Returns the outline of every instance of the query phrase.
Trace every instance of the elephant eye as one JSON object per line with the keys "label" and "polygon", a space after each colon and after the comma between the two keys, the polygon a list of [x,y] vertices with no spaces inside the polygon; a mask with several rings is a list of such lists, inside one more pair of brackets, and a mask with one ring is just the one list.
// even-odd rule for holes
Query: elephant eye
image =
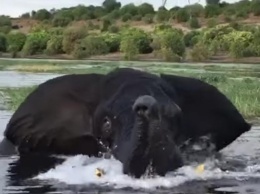
{"label": "elephant eye", "polygon": [[105,117],[103,120],[102,128],[103,136],[109,137],[111,135],[112,131],[112,125],[111,121],[109,117]]}

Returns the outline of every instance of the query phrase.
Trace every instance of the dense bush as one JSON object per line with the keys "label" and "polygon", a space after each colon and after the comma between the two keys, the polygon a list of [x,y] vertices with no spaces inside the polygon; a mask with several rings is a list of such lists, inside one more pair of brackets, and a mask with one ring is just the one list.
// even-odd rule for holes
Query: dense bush
{"label": "dense bush", "polygon": [[[254,0],[250,1],[244,0],[234,3],[227,3],[216,0],[208,0],[205,7],[199,4],[194,4],[188,5],[182,8],[177,6],[168,10],[164,7],[160,7],[157,11],[150,3],[144,3],[138,6],[132,3],[125,5],[121,8],[121,3],[116,0],[105,0],[102,6],[88,6],[80,5],[66,9],[48,10],[43,9],[22,15],[27,23],[27,18],[31,18],[39,20],[30,30],[28,36],[17,31],[22,24],[16,22],[5,16],[0,16],[0,33],[3,32],[0,36],[0,51],[3,52],[7,51],[15,54],[20,51],[25,55],[32,55],[38,53],[45,53],[49,55],[53,55],[61,53],[65,53],[78,58],[83,58],[98,54],[110,52],[123,52],[126,59],[135,59],[140,54],[144,54],[152,52],[167,61],[180,61],[189,54],[190,58],[196,61],[202,61],[208,59],[211,55],[218,54],[223,54],[230,55],[235,58],[254,56],[260,56],[260,30],[254,25],[245,25],[238,20],[247,17],[252,14],[256,16],[260,15],[260,0]],[[207,27],[197,31],[193,30],[189,32],[179,29],[173,28],[172,18],[178,22],[185,22],[184,26],[188,26],[194,29],[199,28],[201,24],[206,23]],[[155,22],[155,25],[149,25],[148,33],[140,29],[130,27],[132,24],[130,20],[141,21],[134,24],[144,23],[149,24]],[[229,24],[221,25],[223,19]],[[186,52],[186,47],[189,47],[190,53]],[[78,20],[84,20],[80,22],[73,22]],[[200,18],[204,15],[207,19]],[[151,30],[149,27],[156,26]],[[122,20],[124,23],[115,20]]]}
{"label": "dense bush", "polygon": [[224,35],[224,40],[227,46],[228,44],[228,50],[229,50],[231,55],[235,58],[245,57],[247,56],[251,56],[255,54],[251,46],[252,46],[253,38],[254,38],[252,33],[251,32],[243,31],[234,31]]}
{"label": "dense bush", "polygon": [[217,20],[214,18],[210,18],[207,22],[207,26],[208,28],[212,28],[216,26],[217,24]]}
{"label": "dense bush", "polygon": [[115,52],[119,51],[120,47],[121,37],[119,34],[111,33],[105,33],[101,34],[101,36],[107,45],[108,47],[109,52]]}
{"label": "dense bush", "polygon": [[260,16],[260,1],[258,0],[252,0],[251,5],[251,9],[254,15],[256,16]]}
{"label": "dense bush", "polygon": [[34,19],[44,21],[42,20],[47,20],[51,18],[51,13],[45,9],[41,9],[37,11],[33,17]]}
{"label": "dense bush", "polygon": [[143,18],[142,20],[147,24],[149,24],[153,23],[154,17],[152,14],[146,14]]}
{"label": "dense bush", "polygon": [[0,52],[5,52],[7,48],[7,43],[6,36],[2,33],[0,33]]}
{"label": "dense bush", "polygon": [[48,55],[52,55],[59,54],[63,53],[62,46],[63,36],[61,35],[54,35],[48,40],[47,45],[47,47],[45,51],[46,54]]}
{"label": "dense bush", "polygon": [[185,34],[184,37],[184,42],[186,47],[191,47],[195,45],[198,41],[198,40],[200,33],[201,32],[197,31],[193,30],[194,31],[191,31]]}
{"label": "dense bush", "polygon": [[74,57],[79,59],[82,58],[91,57],[89,56],[105,54],[109,52],[109,49],[107,45],[102,37],[89,35],[90,36],[85,37],[84,39],[80,40],[77,41],[73,51],[72,54]]}
{"label": "dense bush", "polygon": [[79,27],[71,27],[67,28],[64,32],[62,44],[62,48],[65,53],[70,54],[74,49],[75,44],[77,40],[82,39],[87,36],[87,31],[85,26],[81,26]]}
{"label": "dense bush", "polygon": [[144,16],[148,14],[152,14],[151,15],[155,13],[155,11],[153,5],[152,5],[148,3],[145,3],[141,4],[138,8],[138,14],[142,16]]}
{"label": "dense bush", "polygon": [[[177,31],[173,29],[165,29],[167,30],[158,31],[155,35],[153,39],[153,45],[152,43],[153,49],[154,49],[156,54],[160,56],[164,59],[167,60],[174,58],[174,59],[183,57],[185,52],[185,42],[184,44],[183,36]],[[173,56],[175,57],[169,57],[169,55]]]}
{"label": "dense bush", "polygon": [[11,19],[9,17],[5,16],[0,16],[0,33],[5,33],[6,35],[9,31],[10,33],[11,27],[12,26]]}
{"label": "dense bush", "polygon": [[206,18],[209,18],[217,16],[220,14],[220,8],[218,4],[208,4],[210,5],[206,5],[205,8],[204,13]]}
{"label": "dense bush", "polygon": [[10,32],[7,36],[7,42],[8,46],[7,50],[12,53],[14,54],[22,50],[23,47],[25,43],[26,39],[26,35],[24,33],[18,32]]}
{"label": "dense bush", "polygon": [[198,17],[202,16],[202,15],[204,11],[204,9],[202,5],[197,3],[191,5],[185,6],[185,9],[189,10],[190,13],[192,17]]}
{"label": "dense bush", "polygon": [[189,23],[190,27],[196,29],[196,28],[200,28],[200,24],[198,18],[192,17],[191,19],[190,17]]}
{"label": "dense bush", "polygon": [[169,10],[167,10],[163,7],[159,8],[159,9],[157,13],[156,18],[158,22],[168,21],[170,18],[170,13],[167,11]]}
{"label": "dense bush", "polygon": [[135,42],[135,37],[130,35],[128,36],[124,36],[124,39],[123,37],[120,43],[120,51],[124,53],[124,59],[128,60],[132,60],[136,59],[138,54],[139,54],[139,50],[138,46]]}
{"label": "dense bush", "polygon": [[41,30],[43,31],[31,33],[28,35],[25,43],[22,50],[22,54],[23,56],[27,56],[36,54],[41,53],[46,49],[47,43],[50,37],[48,33],[44,30]]}
{"label": "dense bush", "polygon": [[[133,28],[126,28],[122,33],[122,41],[126,38],[129,42],[132,38],[134,40],[136,45],[138,49],[138,52],[141,54],[151,53],[152,51],[151,45],[151,41],[152,41],[150,36],[142,30],[141,29]],[[131,38],[127,38],[130,36]]]}
{"label": "dense bush", "polygon": [[111,20],[110,20],[107,18],[106,17],[103,21],[103,25],[101,31],[108,31],[109,28],[112,24]]}
{"label": "dense bush", "polygon": [[179,22],[187,22],[189,20],[190,16],[190,15],[186,9],[179,9],[176,13],[176,20]]}
{"label": "dense bush", "polygon": [[192,61],[197,62],[201,62],[207,60],[211,55],[211,54],[208,48],[205,44],[199,43],[197,43],[190,52],[190,56]]}

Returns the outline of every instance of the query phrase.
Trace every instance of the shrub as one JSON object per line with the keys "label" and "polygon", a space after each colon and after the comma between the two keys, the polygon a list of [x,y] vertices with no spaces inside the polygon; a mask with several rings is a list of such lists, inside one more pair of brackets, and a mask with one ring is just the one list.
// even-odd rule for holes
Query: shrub
{"label": "shrub", "polygon": [[12,25],[11,20],[9,17],[5,16],[0,16],[0,33],[2,33],[6,34],[10,32],[11,28]]}
{"label": "shrub", "polygon": [[238,10],[235,15],[237,18],[241,18],[244,19],[248,18],[248,12],[245,10]]}
{"label": "shrub", "polygon": [[2,33],[0,33],[0,52],[5,52],[7,48],[7,43],[6,36]]}
{"label": "shrub", "polygon": [[185,6],[184,9],[189,10],[190,13],[192,17],[199,17],[203,14],[204,10],[203,6],[200,4],[196,3],[194,4]]}
{"label": "shrub", "polygon": [[65,53],[70,54],[74,49],[75,44],[77,40],[82,39],[87,36],[87,31],[85,27],[86,26],[81,26],[83,27],[70,27],[65,30],[64,33],[62,44],[62,48]]}
{"label": "shrub", "polygon": [[187,22],[189,20],[190,16],[188,12],[185,8],[181,8],[183,9],[179,9],[176,13],[176,20],[179,22]]}
{"label": "shrub", "polygon": [[253,35],[251,32],[241,31],[233,31],[228,34],[224,35],[224,40],[227,46],[228,45],[229,45],[228,50],[229,48],[230,53],[234,58],[238,58],[247,56],[252,54],[252,47],[250,47],[253,41]]}
{"label": "shrub", "polygon": [[0,16],[0,26],[11,26],[12,25],[11,20],[8,16],[2,16],[4,15]]}
{"label": "shrub", "polygon": [[136,58],[139,53],[138,49],[139,50],[138,46],[135,41],[135,38],[136,37],[128,35],[130,36],[126,36],[121,40],[120,45],[120,51],[124,53],[124,58],[127,60],[132,60],[136,59]]}
{"label": "shrub", "polygon": [[217,40],[216,39],[212,40],[212,42],[210,44],[208,49],[213,53],[211,54],[216,54],[217,52],[221,50],[221,43]]}
{"label": "shrub", "polygon": [[194,29],[199,28],[200,28],[200,26],[199,22],[197,18],[192,17],[191,19],[190,17],[189,24],[191,28],[196,28]]}
{"label": "shrub", "polygon": [[59,35],[63,35],[64,31],[64,28],[60,27],[52,27],[54,28],[50,28],[48,31],[48,32],[50,35],[51,36]]}
{"label": "shrub", "polygon": [[138,7],[138,11],[139,15],[144,16],[148,14],[154,14],[155,12],[153,5],[146,3],[144,3],[139,6]]}
{"label": "shrub", "polygon": [[51,13],[45,9],[41,9],[37,11],[33,17],[34,19],[39,20],[41,21],[50,19],[51,17]]}
{"label": "shrub", "polygon": [[46,54],[48,55],[52,55],[59,54],[63,53],[62,49],[62,45],[63,37],[62,35],[53,35],[48,41],[47,43],[47,47],[45,51]]}
{"label": "shrub", "polygon": [[135,3],[129,3],[131,4],[124,5],[120,10],[121,15],[123,15],[128,14],[132,16],[130,17],[137,15],[138,13],[138,7],[133,4]]}
{"label": "shrub", "polygon": [[214,17],[219,15],[220,13],[220,9],[219,5],[215,4],[209,4],[205,6],[205,10],[204,14],[205,12],[205,17],[208,18]]}
{"label": "shrub", "polygon": [[22,56],[26,56],[33,55],[37,53],[41,53],[42,52],[46,49],[47,43],[50,37],[48,33],[44,30],[41,30],[43,31],[31,33],[28,35],[25,43],[22,50]]}
{"label": "shrub", "polygon": [[138,51],[140,54],[144,54],[151,53],[152,51],[152,49],[150,45],[151,43],[151,37],[146,33],[143,30],[135,28],[128,28],[122,32],[122,40],[126,37],[131,36],[135,41],[136,46],[137,44]]}
{"label": "shrub", "polygon": [[201,39],[202,43],[207,45],[209,46],[214,39],[218,41],[222,44],[224,35],[225,35],[235,30],[233,29],[235,28],[233,28],[229,26],[216,26],[216,27],[205,30],[203,34],[202,35]]}
{"label": "shrub", "polygon": [[115,52],[119,51],[121,39],[121,36],[119,34],[111,33],[103,33],[102,35],[101,33],[101,38],[102,36],[104,40],[108,47],[109,52]]}
{"label": "shrub", "polygon": [[171,25],[162,23],[163,24],[157,24],[154,29],[155,34],[156,33],[162,31],[162,30],[173,29],[173,27]]}
{"label": "shrub", "polygon": [[162,8],[158,10],[157,13],[156,18],[158,22],[168,21],[170,18],[170,12],[169,12],[164,8]]}
{"label": "shrub", "polygon": [[98,55],[105,54],[109,52],[109,49],[103,38],[98,36],[88,36],[81,40],[78,40],[72,54],[75,58],[82,58],[89,57],[94,55]]}
{"label": "shrub", "polygon": [[192,61],[197,62],[205,61],[206,60],[210,58],[211,54],[206,45],[199,43],[197,43],[190,52],[190,56]]}
{"label": "shrub", "polygon": [[256,16],[260,16],[260,1],[258,0],[252,0],[251,5],[251,9],[254,15]]}
{"label": "shrub", "polygon": [[184,35],[184,42],[186,47],[191,47],[195,45],[197,43],[198,39],[199,38],[195,38],[197,37],[201,34],[200,33],[199,31],[192,30],[194,31],[191,31]]}
{"label": "shrub", "polygon": [[141,21],[142,19],[142,15],[135,15],[135,17],[134,15],[132,19],[135,21]]}
{"label": "shrub", "polygon": [[104,31],[108,31],[108,29],[112,24],[112,22],[108,19],[104,19],[103,21],[103,25],[101,31],[103,32]]}
{"label": "shrub", "polygon": [[55,15],[52,20],[52,25],[56,27],[64,27],[68,25],[72,20],[70,17],[68,17],[58,14],[59,15]]}
{"label": "shrub", "polygon": [[207,26],[208,28],[212,28],[216,26],[217,24],[217,20],[214,18],[210,18],[207,22]]}
{"label": "shrub", "polygon": [[122,17],[122,21],[125,22],[126,22],[132,19],[132,15],[128,13],[124,14]]}
{"label": "shrub", "polygon": [[119,31],[119,27],[115,25],[111,25],[108,29],[109,32],[114,33],[118,33]]}
{"label": "shrub", "polygon": [[142,19],[146,24],[150,24],[153,23],[154,16],[151,14],[146,14]]}
{"label": "shrub", "polygon": [[7,50],[12,53],[15,53],[21,51],[26,41],[26,35],[24,33],[18,32],[12,32],[7,35],[7,42],[8,46]]}
{"label": "shrub", "polygon": [[154,37],[152,46],[155,51],[155,53],[159,53],[165,60],[167,60],[169,53],[170,53],[179,57],[183,57],[183,56],[185,52],[185,46],[183,38],[181,34],[177,31],[173,29],[165,29],[167,30],[160,31],[156,33]]}
{"label": "shrub", "polygon": [[116,9],[117,10],[114,10],[108,14],[107,13],[107,17],[113,20],[114,19],[119,19],[120,17],[120,11]]}

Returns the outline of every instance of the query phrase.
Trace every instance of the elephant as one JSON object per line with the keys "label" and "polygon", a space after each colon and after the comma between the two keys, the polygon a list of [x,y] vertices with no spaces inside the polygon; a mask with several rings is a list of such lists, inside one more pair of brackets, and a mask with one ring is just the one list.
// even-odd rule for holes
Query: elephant
{"label": "elephant", "polygon": [[183,155],[186,150],[182,148],[188,140],[194,144],[202,141],[206,150],[210,148],[217,152],[229,145],[241,135],[251,129],[251,124],[246,121],[232,102],[214,86],[195,78],[166,74],[158,75],[131,68],[117,68],[106,74],[90,74],[66,75],[51,79],[41,84],[27,96],[12,116],[4,132],[4,139],[0,146],[0,150],[7,150],[11,154],[15,151],[22,155],[35,153],[49,155],[53,154],[72,155],[81,154],[98,157],[107,152],[121,162],[125,174],[138,178],[144,175],[151,168],[153,173],[163,176],[169,171],[173,171],[186,164]]}

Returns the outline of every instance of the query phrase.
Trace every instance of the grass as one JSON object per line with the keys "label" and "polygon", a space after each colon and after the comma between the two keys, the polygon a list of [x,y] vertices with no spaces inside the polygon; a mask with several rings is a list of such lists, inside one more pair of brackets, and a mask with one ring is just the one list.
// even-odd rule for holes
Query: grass
{"label": "grass", "polygon": [[12,69],[17,70],[15,71],[26,72],[36,72],[34,73],[41,72],[51,72],[58,71],[64,69],[60,66],[47,64],[38,65],[40,64],[36,64],[34,65],[17,65],[12,67]]}
{"label": "grass", "polygon": [[2,92],[4,100],[6,103],[8,109],[12,111],[15,111],[29,94],[37,87],[33,86],[32,87],[16,88],[1,88],[0,91]]}

